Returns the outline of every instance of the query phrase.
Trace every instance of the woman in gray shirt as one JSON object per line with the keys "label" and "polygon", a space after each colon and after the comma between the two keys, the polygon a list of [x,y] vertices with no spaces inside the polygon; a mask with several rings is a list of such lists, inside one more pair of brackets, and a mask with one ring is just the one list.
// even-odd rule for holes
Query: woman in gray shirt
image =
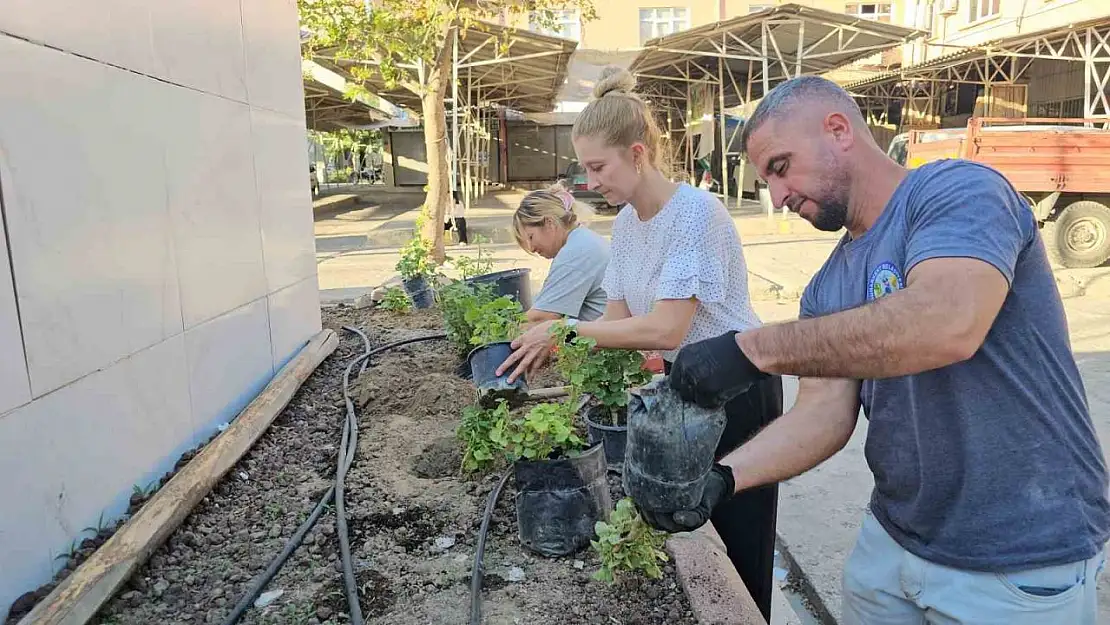
{"label": "woman in gray shirt", "polygon": [[605,238],[591,231],[579,222],[579,215],[592,212],[585,204],[575,201],[572,195],[560,186],[545,190],[533,191],[524,198],[514,215],[513,223],[516,240],[523,250],[552,260],[547,277],[526,318],[530,324],[567,317],[588,321],[600,318],[605,310],[607,297],[602,285],[609,259],[609,243]]}

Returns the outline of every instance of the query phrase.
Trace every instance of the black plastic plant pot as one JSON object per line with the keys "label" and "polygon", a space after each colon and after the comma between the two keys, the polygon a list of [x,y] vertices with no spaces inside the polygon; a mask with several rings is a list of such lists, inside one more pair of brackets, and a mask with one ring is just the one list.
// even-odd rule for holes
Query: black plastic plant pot
{"label": "black plastic plant pot", "polygon": [[724,429],[726,419],[723,409],[707,410],[681,400],[665,380],[645,386],[632,396],[628,409],[628,432],[622,478],[625,491],[640,505],[650,509],[663,510],[692,509],[700,503],[706,477],[714,464],[716,448]]}
{"label": "black plastic plant pot", "polygon": [[473,349],[467,357],[470,374],[478,392],[479,403],[486,407],[494,407],[499,399],[505,399],[511,407],[521,405],[526,398],[528,389],[523,375],[511,384],[507,381],[511,373],[511,369],[500,376],[496,376],[496,370],[512,353],[511,343],[507,341],[487,344]]}
{"label": "black plastic plant pot", "polygon": [[545,556],[558,557],[572,554],[588,546],[595,533],[595,522],[607,519],[612,510],[612,503],[606,478],[606,460],[603,446],[595,445],[577,457],[534,461],[518,461],[514,467],[517,491],[516,502],[519,540],[525,548]]}
{"label": "black plastic plant pot", "polygon": [[497,296],[508,295],[520,303],[523,310],[528,311],[532,305],[532,297],[530,275],[530,268],[516,268],[482,275],[470,278],[465,281],[470,284],[494,284]]}
{"label": "black plastic plant pot", "polygon": [[402,281],[403,288],[413,302],[413,306],[418,309],[425,309],[430,308],[435,304],[434,292],[430,289],[424,276],[418,276],[411,279]]}
{"label": "black plastic plant pot", "polygon": [[580,411],[580,415],[587,426],[588,439],[591,444],[601,443],[604,448],[609,470],[621,473],[624,461],[628,429],[626,425],[611,425],[607,423],[609,415],[608,411],[604,406],[591,402],[585,405]]}

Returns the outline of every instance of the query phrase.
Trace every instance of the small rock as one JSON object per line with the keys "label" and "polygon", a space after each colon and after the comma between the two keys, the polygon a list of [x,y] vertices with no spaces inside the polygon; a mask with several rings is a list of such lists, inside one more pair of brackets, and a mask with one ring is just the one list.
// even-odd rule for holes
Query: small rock
{"label": "small rock", "polygon": [[135,590],[123,594],[121,599],[131,605],[137,607],[142,604],[142,592]]}
{"label": "small rock", "polygon": [[332,615],[332,611],[330,607],[322,606],[316,609],[316,617],[321,621],[327,621]]}
{"label": "small rock", "polygon": [[354,307],[360,310],[372,307],[375,303],[373,296],[373,292],[369,294],[364,294],[358,297],[354,301]]}
{"label": "small rock", "polygon": [[211,596],[213,599],[221,597],[224,595],[224,591],[223,587],[218,587],[212,592]]}
{"label": "small rock", "polygon": [[673,607],[668,613],[668,622],[677,622],[681,616],[678,610]]}
{"label": "small rock", "polygon": [[264,531],[258,531],[250,534],[250,538],[255,541],[258,541],[266,537],[267,533]]}
{"label": "small rock", "polygon": [[573,563],[573,567],[577,570],[581,570],[583,569],[585,565],[584,561],[580,560],[574,560]]}
{"label": "small rock", "polygon": [[443,536],[435,539],[433,551],[438,553],[448,550],[456,544],[455,538],[450,536]]}
{"label": "small rock", "polygon": [[279,598],[284,594],[284,590],[280,589],[276,590],[270,591],[261,594],[254,603],[254,608],[263,608],[269,605]]}
{"label": "small rock", "polygon": [[519,567],[514,566],[509,569],[507,577],[508,581],[513,582],[519,582],[523,581],[525,577],[525,573],[523,569]]}
{"label": "small rock", "polygon": [[268,534],[270,538],[277,538],[281,536],[282,528],[281,524],[274,524],[270,529]]}
{"label": "small rock", "polygon": [[239,478],[244,481],[248,481],[249,477],[248,473],[244,471],[240,471],[238,474]]}
{"label": "small rock", "polygon": [[404,513],[405,509],[402,507],[394,507],[392,510],[392,514],[395,515],[400,515]]}
{"label": "small rock", "polygon": [[320,529],[321,533],[325,536],[332,536],[335,532],[335,526],[328,524],[330,525],[323,525]]}
{"label": "small rock", "polygon": [[322,533],[315,535],[314,542],[315,544],[321,546],[325,545],[327,541],[327,537]]}
{"label": "small rock", "polygon": [[196,581],[196,580],[195,576],[191,575],[187,575],[184,580],[184,583],[189,586],[191,586],[195,585]]}
{"label": "small rock", "polygon": [[170,583],[163,579],[161,579],[155,583],[153,587],[153,591],[156,596],[160,597],[169,589]]}
{"label": "small rock", "polygon": [[646,588],[645,594],[652,600],[657,599],[660,595],[660,591],[658,586],[652,585]]}
{"label": "small rock", "polygon": [[214,545],[218,545],[224,542],[224,535],[217,533],[211,533],[207,539],[209,544]]}

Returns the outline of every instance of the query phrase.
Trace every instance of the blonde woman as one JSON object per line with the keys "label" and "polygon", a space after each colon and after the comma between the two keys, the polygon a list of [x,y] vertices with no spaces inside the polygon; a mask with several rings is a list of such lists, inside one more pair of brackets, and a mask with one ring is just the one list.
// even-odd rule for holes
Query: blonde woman
{"label": "blonde woman", "polygon": [[609,260],[609,243],[605,238],[590,230],[580,223],[580,216],[589,215],[591,210],[559,185],[550,189],[530,192],[521,202],[513,217],[514,235],[521,248],[530,253],[539,255],[552,261],[548,274],[540,291],[526,315],[530,324],[567,317],[591,322],[603,315],[606,304],[606,296],[602,283]]}
{"label": "blonde woman", "polygon": [[[733,331],[744,331],[761,325],[749,299],[746,264],[737,231],[723,204],[709,192],[669,181],[663,161],[660,130],[647,104],[631,91],[635,83],[627,71],[607,69],[595,89],[594,100],[577,116],[571,137],[579,161],[586,169],[590,188],[601,192],[610,205],[625,205],[614,222],[610,261],[603,284],[608,299],[604,315],[596,321],[569,321],[577,335],[593,338],[600,347],[662,351],[666,371],[682,346]],[[769,621],[778,487],[774,485],[739,493],[716,508],[710,520],[726,544],[730,558],[765,616]],[[718,459],[742,444],[782,411],[781,379],[771,376],[724,406],[729,420],[716,451]],[[543,363],[551,349],[551,320],[535,325],[514,343],[515,351],[497,373],[512,370],[511,380]]]}

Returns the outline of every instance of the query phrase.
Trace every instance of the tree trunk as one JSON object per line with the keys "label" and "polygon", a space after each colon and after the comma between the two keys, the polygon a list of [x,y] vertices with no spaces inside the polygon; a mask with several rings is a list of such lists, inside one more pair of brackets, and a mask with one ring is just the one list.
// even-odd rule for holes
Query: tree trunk
{"label": "tree trunk", "polygon": [[421,99],[428,169],[428,189],[423,211],[425,220],[421,231],[424,239],[433,243],[432,250],[437,263],[445,261],[444,236],[444,223],[447,208],[450,202],[449,175],[447,156],[447,126],[444,99],[449,74],[440,66],[431,69]]}

